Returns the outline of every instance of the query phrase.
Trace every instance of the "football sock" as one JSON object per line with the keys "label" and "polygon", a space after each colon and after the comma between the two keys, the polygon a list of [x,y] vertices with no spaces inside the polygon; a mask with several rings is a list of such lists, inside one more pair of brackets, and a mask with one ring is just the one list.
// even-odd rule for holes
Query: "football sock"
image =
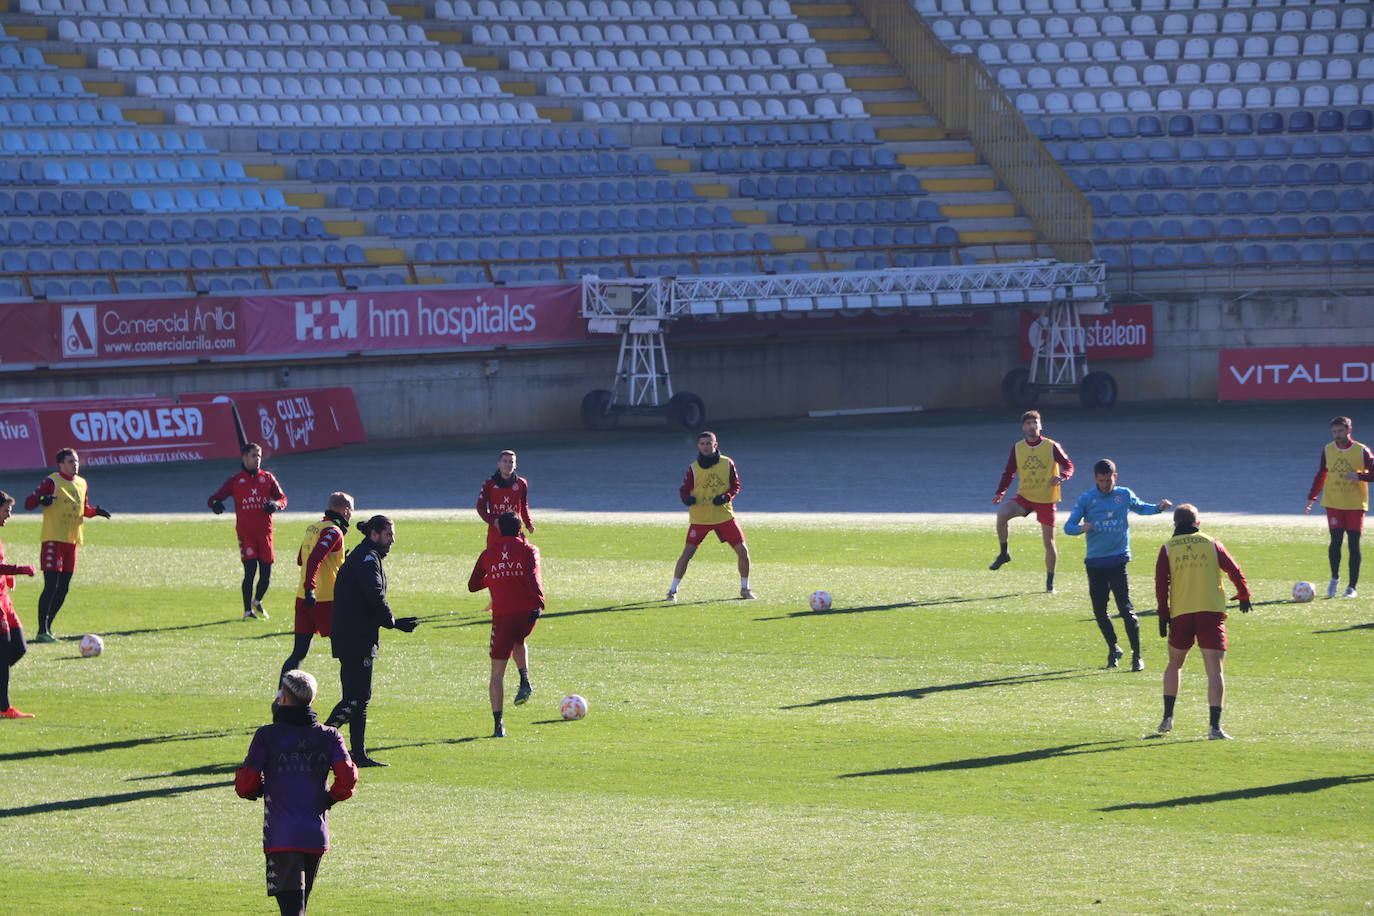
{"label": "football sock", "polygon": [[1176,695],[1166,695],[1163,696],[1164,704],[1164,718],[1170,718],[1173,716],[1175,703],[1176,699]]}
{"label": "football sock", "polygon": [[530,684],[528,672],[528,668],[519,668],[518,671],[521,686],[529,686]]}
{"label": "football sock", "polygon": [[257,566],[257,560],[243,560],[244,573],[241,585],[243,608],[245,612],[250,612],[253,593],[253,584]]}
{"label": "football sock", "polygon": [[1342,529],[1335,528],[1330,530],[1330,540],[1328,550],[1328,556],[1331,573],[1331,578],[1336,579],[1339,575],[1343,538],[1346,532]]}
{"label": "football sock", "polygon": [[306,916],[305,895],[301,889],[297,888],[275,895],[282,916]]}
{"label": "football sock", "polygon": [[1209,706],[1209,715],[1210,727],[1213,729],[1219,729],[1222,710],[1222,706]]}
{"label": "football sock", "polygon": [[1052,590],[1054,586],[1054,572],[1047,572],[1046,577],[1046,590]]}
{"label": "football sock", "polygon": [[681,578],[673,578],[670,587],[670,592],[676,592],[682,580]]}
{"label": "football sock", "polygon": [[749,576],[741,576],[741,589],[749,589]]}
{"label": "football sock", "polygon": [[354,713],[349,720],[350,753],[355,758],[367,758],[365,747],[365,738],[367,718],[366,709],[364,708]]}
{"label": "football sock", "polygon": [[284,663],[280,673],[282,677],[289,671],[298,668],[308,653],[312,642],[313,634],[304,634],[296,633],[294,637],[294,644],[292,653]]}
{"label": "football sock", "polygon": [[9,709],[11,704],[8,690],[10,674],[8,664],[0,664],[0,711]]}
{"label": "football sock", "polygon": [[1358,581],[1362,559],[1361,546],[1361,532],[1349,531],[1347,535],[1349,552],[1348,573],[1349,571],[1348,588],[1356,588]]}
{"label": "football sock", "polygon": [[271,581],[272,563],[258,561],[258,582],[254,597],[256,601],[261,601],[268,590]]}
{"label": "football sock", "polygon": [[494,723],[494,725],[498,730],[502,724],[503,715],[503,711],[496,710],[492,712]]}
{"label": "football sock", "polygon": [[1008,545],[1008,541],[1000,541],[1000,556],[1009,556]]}

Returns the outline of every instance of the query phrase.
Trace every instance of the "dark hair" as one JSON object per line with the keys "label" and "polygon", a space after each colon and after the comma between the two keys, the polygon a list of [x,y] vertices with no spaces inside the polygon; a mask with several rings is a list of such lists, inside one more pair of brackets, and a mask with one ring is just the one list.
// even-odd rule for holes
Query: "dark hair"
{"label": "dark hair", "polygon": [[10,504],[15,502],[15,497],[0,489],[0,507]]}
{"label": "dark hair", "polygon": [[1330,426],[1342,425],[1348,428],[1353,427],[1353,423],[1350,417],[1342,416],[1335,416],[1330,422]]}
{"label": "dark hair", "polygon": [[519,519],[513,512],[504,512],[498,518],[498,528],[502,536],[515,536],[519,534],[521,529],[521,524]]}
{"label": "dark hair", "polygon": [[56,463],[59,464],[63,463],[67,458],[76,456],[76,451],[72,448],[69,447],[60,449],[56,452],[55,459]]}
{"label": "dark hair", "polygon": [[1185,503],[1175,507],[1173,518],[1176,527],[1197,527],[1199,519],[1197,508],[1191,504]]}
{"label": "dark hair", "polygon": [[1041,420],[1041,414],[1036,410],[1026,410],[1021,416],[1021,422],[1024,422],[1029,419]]}
{"label": "dark hair", "polygon": [[707,430],[702,430],[696,438],[699,439],[704,437],[709,436],[714,440],[718,440],[718,438],[714,432]]}
{"label": "dark hair", "polygon": [[261,446],[255,442],[246,442],[241,449],[241,455],[246,455],[250,452],[256,449],[261,451]]}
{"label": "dark hair", "polygon": [[498,460],[504,456],[509,455],[513,457],[517,457],[517,453],[513,450],[509,449],[505,449],[498,453]]}
{"label": "dark hair", "polygon": [[1097,461],[1094,466],[1094,474],[1115,474],[1117,471],[1116,464],[1110,459],[1104,458]]}
{"label": "dark hair", "polygon": [[375,515],[357,525],[358,530],[365,535],[369,536],[375,533],[379,533],[392,525],[392,520],[388,517],[384,515]]}

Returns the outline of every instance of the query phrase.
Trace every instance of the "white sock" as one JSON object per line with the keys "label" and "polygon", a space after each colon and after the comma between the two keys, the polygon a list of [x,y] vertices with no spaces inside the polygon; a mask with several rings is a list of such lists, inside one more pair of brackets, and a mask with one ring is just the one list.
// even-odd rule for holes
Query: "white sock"
{"label": "white sock", "polygon": [[677,591],[681,581],[681,578],[673,578],[670,587],[669,592],[675,592]]}
{"label": "white sock", "polygon": [[741,579],[741,589],[749,589],[749,580],[748,576],[742,576]]}

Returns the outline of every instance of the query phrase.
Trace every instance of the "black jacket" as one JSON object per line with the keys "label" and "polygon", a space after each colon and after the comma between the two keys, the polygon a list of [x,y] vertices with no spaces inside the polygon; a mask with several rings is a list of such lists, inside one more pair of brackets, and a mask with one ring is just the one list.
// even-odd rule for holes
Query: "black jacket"
{"label": "black jacket", "polygon": [[381,556],[371,538],[366,538],[347,555],[336,577],[331,632],[332,653],[335,658],[360,657],[373,657],[377,655],[380,627],[393,628],[396,621],[386,599],[387,581]]}

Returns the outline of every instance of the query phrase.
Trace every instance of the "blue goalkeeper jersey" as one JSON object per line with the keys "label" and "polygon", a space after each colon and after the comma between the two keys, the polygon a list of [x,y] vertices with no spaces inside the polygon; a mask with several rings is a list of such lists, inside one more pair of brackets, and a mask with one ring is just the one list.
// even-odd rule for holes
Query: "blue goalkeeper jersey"
{"label": "blue goalkeeper jersey", "polygon": [[1104,494],[1095,486],[1078,498],[1064,527],[1065,534],[1076,535],[1086,533],[1081,523],[1086,520],[1093,526],[1086,531],[1087,550],[1085,562],[1089,565],[1111,566],[1129,561],[1130,554],[1128,513],[1133,512],[1142,515],[1157,515],[1161,510],[1158,505],[1143,502],[1127,487],[1116,487]]}

